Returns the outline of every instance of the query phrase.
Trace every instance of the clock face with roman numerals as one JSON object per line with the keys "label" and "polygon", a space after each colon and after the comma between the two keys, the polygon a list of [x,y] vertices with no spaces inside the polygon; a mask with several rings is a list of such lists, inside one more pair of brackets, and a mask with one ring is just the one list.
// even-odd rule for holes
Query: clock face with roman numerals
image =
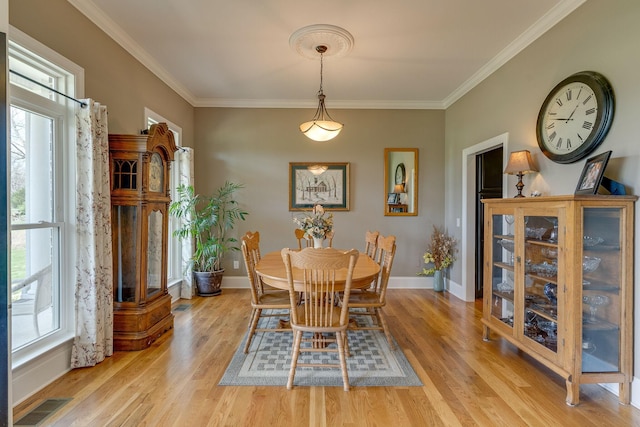
{"label": "clock face with roman numerals", "polygon": [[543,103],[538,116],[537,125],[537,137],[540,148],[547,157],[558,163],[572,163],[585,157],[601,144],[612,123],[614,110],[614,95],[610,84],[600,73],[586,71],[571,75],[561,82],[552,90]]}

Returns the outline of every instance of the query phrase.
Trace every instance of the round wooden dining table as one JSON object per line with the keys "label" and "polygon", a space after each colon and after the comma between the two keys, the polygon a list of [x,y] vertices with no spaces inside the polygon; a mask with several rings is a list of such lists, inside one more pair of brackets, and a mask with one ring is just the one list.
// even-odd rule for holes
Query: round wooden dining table
{"label": "round wooden dining table", "polygon": [[[270,252],[262,256],[256,265],[256,272],[261,278],[264,283],[270,286],[285,290],[289,288],[285,265],[280,251],[276,252]],[[380,266],[372,259],[364,253],[360,253],[353,272],[352,283],[352,289],[360,289],[369,287],[380,271]],[[336,284],[336,291],[343,290],[346,279],[346,269],[337,271]],[[294,267],[292,270],[294,278],[294,286],[298,291],[298,284],[300,284],[300,291],[302,291],[302,271]]]}

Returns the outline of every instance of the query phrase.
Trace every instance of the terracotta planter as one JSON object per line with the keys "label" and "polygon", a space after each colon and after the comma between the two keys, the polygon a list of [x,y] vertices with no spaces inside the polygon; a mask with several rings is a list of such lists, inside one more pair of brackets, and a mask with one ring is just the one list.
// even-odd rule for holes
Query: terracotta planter
{"label": "terracotta planter", "polygon": [[212,272],[193,272],[194,279],[198,296],[216,296],[221,294],[221,284],[223,276],[225,270],[223,269],[218,271]]}

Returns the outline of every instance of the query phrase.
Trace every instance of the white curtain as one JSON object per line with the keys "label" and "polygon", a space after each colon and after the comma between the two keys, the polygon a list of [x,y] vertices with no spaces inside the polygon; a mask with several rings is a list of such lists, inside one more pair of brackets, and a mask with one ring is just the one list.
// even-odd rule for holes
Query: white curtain
{"label": "white curtain", "polygon": [[109,159],[107,114],[107,108],[90,99],[86,99],[87,107],[79,108],[76,115],[77,119],[77,255],[75,300],[76,318],[75,334],[71,362],[72,368],[93,366],[113,354],[113,289],[112,246]]}
{"label": "white curtain", "polygon": [[[183,239],[181,242],[182,265],[181,266],[183,274],[181,290],[181,298],[191,299],[195,293],[193,285],[192,270],[189,266],[189,261],[193,255],[194,249],[194,243],[193,239]],[[187,186],[194,185],[194,150],[191,148],[181,148],[178,164],[177,164],[179,175],[179,184]]]}

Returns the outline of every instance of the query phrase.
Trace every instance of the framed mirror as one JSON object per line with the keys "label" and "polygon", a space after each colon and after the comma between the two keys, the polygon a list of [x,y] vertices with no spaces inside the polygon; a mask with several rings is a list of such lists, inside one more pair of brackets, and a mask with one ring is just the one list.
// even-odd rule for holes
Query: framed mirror
{"label": "framed mirror", "polygon": [[418,212],[418,148],[385,148],[384,153],[384,211],[385,216],[416,216]]}

